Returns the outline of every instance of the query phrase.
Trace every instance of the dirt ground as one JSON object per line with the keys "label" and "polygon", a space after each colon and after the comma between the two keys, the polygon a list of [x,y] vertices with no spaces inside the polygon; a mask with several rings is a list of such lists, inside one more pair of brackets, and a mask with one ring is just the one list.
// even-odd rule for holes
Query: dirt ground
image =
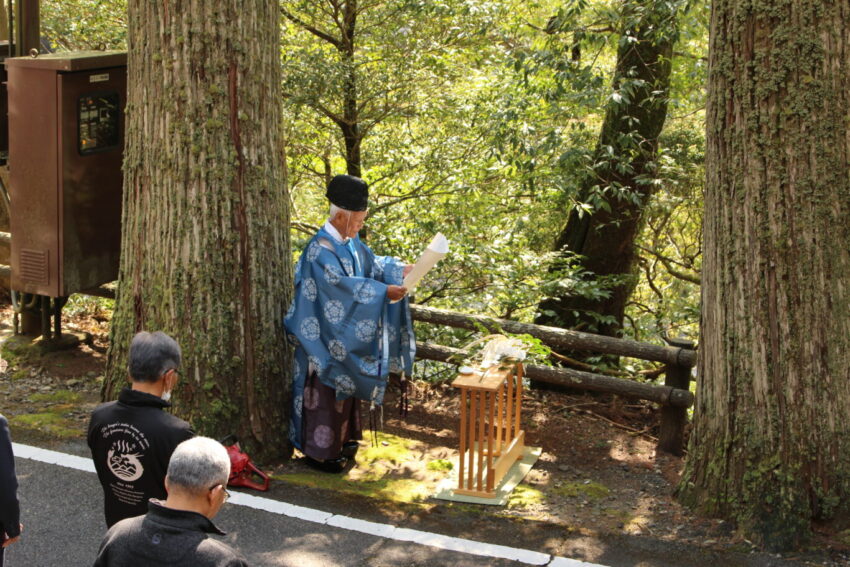
{"label": "dirt ground", "polygon": [[[275,478],[270,495],[306,504],[356,508],[358,517],[402,523],[407,526],[593,560],[595,546],[635,548],[645,555],[703,558],[668,564],[767,565],[850,565],[849,534],[818,533],[808,549],[781,557],[760,552],[727,522],[697,517],[677,503],[672,496],[684,462],[681,458],[656,453],[653,432],[657,431],[658,410],[651,404],[612,397],[527,390],[523,404],[523,423],[528,445],[542,448],[542,455],[505,507],[461,504],[430,498],[435,486],[448,474],[450,460],[457,455],[458,395],[449,385],[418,383],[412,385],[408,418],[398,417],[396,391],[389,391],[384,411],[384,426],[375,445],[364,439],[356,464],[342,475],[319,474],[308,468],[298,456],[285,464],[265,464]],[[16,440],[49,446],[83,438],[89,413],[99,401],[108,335],[108,313],[87,313],[65,317],[64,330],[83,334],[84,342],[74,349],[36,354],[34,350],[15,347],[15,341],[8,342],[0,369],[0,410],[10,421]],[[9,333],[12,312],[8,306],[0,306],[0,330]],[[665,561],[634,564],[666,565]]]}

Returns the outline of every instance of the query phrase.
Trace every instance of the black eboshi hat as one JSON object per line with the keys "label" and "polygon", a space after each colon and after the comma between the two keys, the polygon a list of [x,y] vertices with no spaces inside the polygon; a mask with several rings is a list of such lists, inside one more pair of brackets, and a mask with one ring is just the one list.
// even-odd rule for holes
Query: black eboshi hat
{"label": "black eboshi hat", "polygon": [[329,183],[327,188],[326,195],[331,203],[345,210],[354,211],[365,211],[368,207],[368,187],[367,183],[358,177],[341,174],[334,177]]}

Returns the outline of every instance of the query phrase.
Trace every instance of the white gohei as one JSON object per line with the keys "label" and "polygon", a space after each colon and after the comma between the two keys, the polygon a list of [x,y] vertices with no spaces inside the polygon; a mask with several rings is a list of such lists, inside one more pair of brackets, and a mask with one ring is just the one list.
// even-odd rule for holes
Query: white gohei
{"label": "white gohei", "polygon": [[526,359],[526,352],[524,344],[520,340],[501,336],[494,338],[487,343],[481,354],[482,358],[482,367],[487,368],[505,359],[513,359],[519,361]]}

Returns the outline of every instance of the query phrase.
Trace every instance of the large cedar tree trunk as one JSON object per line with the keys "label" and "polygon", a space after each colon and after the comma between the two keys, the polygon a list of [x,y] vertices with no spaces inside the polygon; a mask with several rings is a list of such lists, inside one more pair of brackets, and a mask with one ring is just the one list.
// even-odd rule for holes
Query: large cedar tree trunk
{"label": "large cedar tree trunk", "polygon": [[[618,336],[623,321],[625,306],[635,286],[635,240],[640,229],[643,210],[652,192],[650,181],[655,175],[658,141],[667,113],[667,94],[670,79],[672,48],[676,33],[676,4],[643,0],[628,7],[626,17],[632,20],[620,41],[613,85],[622,99],[609,102],[593,160],[593,173],[585,178],[577,198],[581,202],[588,202],[599,187],[619,187],[605,195],[608,209],[600,207],[589,213],[571,209],[566,224],[556,239],[554,251],[568,253],[574,268],[580,269],[584,276],[600,283],[617,279],[619,283],[609,288],[610,296],[592,299],[568,294],[548,298],[541,302],[536,323]],[[590,311],[608,319],[601,322]]]}
{"label": "large cedar tree trunk", "polygon": [[286,188],[282,173],[280,122],[279,9],[275,0],[208,0],[156,2],[133,0],[129,1],[129,60],[122,247],[119,287],[111,332],[104,398],[112,399],[126,382],[126,358],[129,341],[137,330],[163,330],[176,338],[183,349],[184,360],[174,411],[189,420],[199,432],[217,437],[233,432],[258,455],[268,458],[287,456],[285,406],[289,380],[287,352],[281,322],[292,293]]}
{"label": "large cedar tree trunk", "polygon": [[718,0],[713,3],[707,119],[707,147],[701,335],[698,389],[689,456],[679,491],[680,499],[701,511],[737,520],[742,529],[771,549],[791,548],[805,540],[812,520],[850,520],[850,222],[850,49],[850,4],[846,2],[751,2],[743,0]]}

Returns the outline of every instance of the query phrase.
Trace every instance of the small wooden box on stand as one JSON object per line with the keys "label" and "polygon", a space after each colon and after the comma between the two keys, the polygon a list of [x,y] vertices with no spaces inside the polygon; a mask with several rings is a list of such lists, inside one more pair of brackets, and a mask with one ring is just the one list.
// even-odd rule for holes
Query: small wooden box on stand
{"label": "small wooden box on stand", "polygon": [[451,385],[460,390],[460,437],[458,481],[453,493],[493,499],[497,494],[496,489],[510,467],[523,456],[525,432],[521,428],[521,411],[523,366],[521,362],[499,364],[477,371],[458,375]]}

